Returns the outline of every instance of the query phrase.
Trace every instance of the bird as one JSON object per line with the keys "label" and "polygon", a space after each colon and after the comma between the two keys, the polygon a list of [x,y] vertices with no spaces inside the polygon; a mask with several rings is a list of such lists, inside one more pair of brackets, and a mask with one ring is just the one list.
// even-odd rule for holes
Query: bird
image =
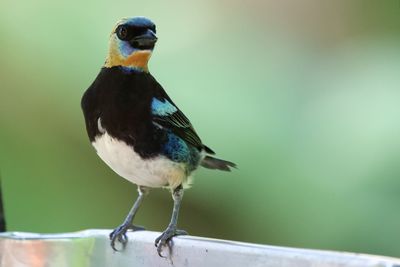
{"label": "bird", "polygon": [[189,120],[171,99],[163,88],[149,72],[148,63],[157,41],[156,26],[151,20],[145,17],[134,17],[121,19],[112,30],[109,40],[109,47],[105,62],[96,78],[83,95],[81,102],[87,133],[90,141],[100,158],[118,175],[137,185],[138,191],[138,196],[127,216],[121,225],[116,228],[109,236],[111,248],[117,251],[116,242],[122,243],[124,249],[127,242],[127,230],[137,231],[145,228],[133,224],[133,220],[145,196],[151,188],[166,188],[171,192],[174,203],[170,222],[165,230],[155,241],[157,252],[161,256],[162,248],[169,245],[169,241],[175,236],[188,234],[177,228],[178,217],[184,190],[189,187],[193,172],[200,166],[210,169],[228,171],[237,167],[235,163],[214,157],[215,152],[203,143]]}

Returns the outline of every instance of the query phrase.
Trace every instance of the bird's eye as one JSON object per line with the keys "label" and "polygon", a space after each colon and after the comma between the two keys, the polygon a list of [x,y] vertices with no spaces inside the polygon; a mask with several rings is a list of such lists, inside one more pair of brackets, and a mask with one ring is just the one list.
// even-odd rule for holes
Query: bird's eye
{"label": "bird's eye", "polygon": [[151,30],[154,32],[152,33],[156,33],[156,26],[154,24],[151,28]]}
{"label": "bird's eye", "polygon": [[116,31],[117,37],[121,40],[127,40],[129,36],[129,32],[128,27],[124,25],[121,25],[117,27]]}

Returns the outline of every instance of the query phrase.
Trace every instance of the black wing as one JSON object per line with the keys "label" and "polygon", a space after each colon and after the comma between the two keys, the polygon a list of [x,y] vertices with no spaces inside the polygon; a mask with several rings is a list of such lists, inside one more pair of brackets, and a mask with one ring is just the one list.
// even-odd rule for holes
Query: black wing
{"label": "black wing", "polygon": [[155,89],[154,96],[151,103],[151,110],[153,117],[153,122],[157,125],[170,130],[175,134],[181,138],[187,143],[201,150],[205,150],[209,154],[216,154],[212,150],[203,144],[200,138],[197,134],[188,118],[184,115],[182,111],[175,105],[158,82],[152,77],[156,85],[154,89]]}
{"label": "black wing", "polygon": [[201,150],[204,147],[199,137],[195,131],[188,118],[174,105],[170,99],[158,97],[153,97],[151,105],[151,109],[153,117],[153,122],[154,122],[162,127],[171,130],[175,134],[181,138],[186,142]]}

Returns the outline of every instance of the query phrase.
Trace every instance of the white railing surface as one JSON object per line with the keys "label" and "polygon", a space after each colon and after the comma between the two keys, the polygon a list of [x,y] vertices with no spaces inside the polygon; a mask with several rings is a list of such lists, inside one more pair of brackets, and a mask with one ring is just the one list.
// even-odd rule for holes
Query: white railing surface
{"label": "white railing surface", "polygon": [[12,232],[0,234],[0,267],[53,267],[108,267],[173,266],[197,267],[202,266],[233,267],[237,266],[254,267],[262,266],[269,267],[342,267],[346,266],[357,267],[400,267],[400,259],[351,253],[280,247],[188,236],[174,237],[172,249],[163,249],[164,258],[159,257],[153,242],[160,233],[147,231],[133,232],[128,233],[129,242],[123,251],[115,252],[110,247],[108,237],[110,230],[87,230],[81,232],[62,234],[39,234]]}

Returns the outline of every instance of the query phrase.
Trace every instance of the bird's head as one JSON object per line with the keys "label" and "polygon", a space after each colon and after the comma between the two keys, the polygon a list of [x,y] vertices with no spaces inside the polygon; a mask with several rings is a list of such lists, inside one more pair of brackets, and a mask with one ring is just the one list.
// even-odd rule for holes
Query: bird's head
{"label": "bird's head", "polygon": [[129,68],[147,72],[148,68],[147,64],[157,40],[156,33],[156,26],[152,21],[144,17],[133,17],[135,18],[123,19],[118,22],[111,34],[108,55],[104,66],[107,67],[121,66]]}

